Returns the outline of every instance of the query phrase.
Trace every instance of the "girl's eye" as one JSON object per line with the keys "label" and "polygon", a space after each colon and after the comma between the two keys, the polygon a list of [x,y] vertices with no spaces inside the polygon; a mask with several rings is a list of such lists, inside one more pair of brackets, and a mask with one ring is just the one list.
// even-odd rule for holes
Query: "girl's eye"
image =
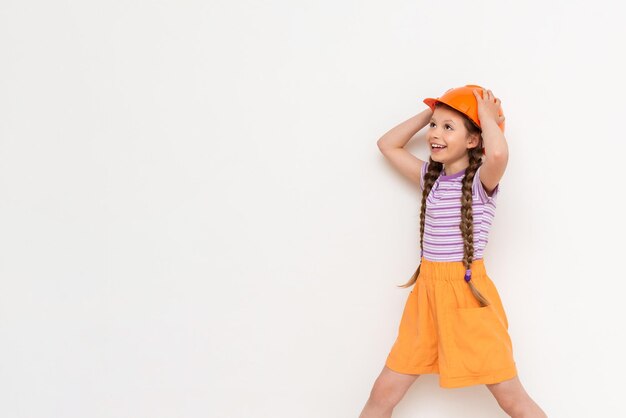
{"label": "girl's eye", "polygon": [[[431,128],[432,127],[434,126],[434,122],[430,122],[429,124]],[[451,125],[447,124],[445,124],[445,127],[450,128],[452,129]]]}

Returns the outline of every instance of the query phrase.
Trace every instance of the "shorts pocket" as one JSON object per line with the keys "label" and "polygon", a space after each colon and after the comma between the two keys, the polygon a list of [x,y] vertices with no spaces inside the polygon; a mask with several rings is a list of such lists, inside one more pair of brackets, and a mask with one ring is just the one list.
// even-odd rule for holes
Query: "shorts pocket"
{"label": "shorts pocket", "polygon": [[503,324],[506,330],[509,328],[508,319],[504,308],[498,291],[495,285],[489,276],[487,276],[487,282],[491,290],[491,295],[490,299],[492,302],[494,311],[497,315],[497,316]]}
{"label": "shorts pocket", "polygon": [[451,326],[455,352],[456,365],[461,369],[460,373],[467,374],[484,374],[509,366],[512,353],[511,341],[505,326],[494,310],[493,304],[484,307],[455,308],[452,313]]}

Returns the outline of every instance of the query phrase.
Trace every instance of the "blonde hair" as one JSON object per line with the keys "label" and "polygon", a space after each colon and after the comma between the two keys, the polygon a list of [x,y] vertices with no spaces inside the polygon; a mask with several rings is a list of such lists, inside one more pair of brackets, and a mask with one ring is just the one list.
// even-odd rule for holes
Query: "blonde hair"
{"label": "blonde hair", "polygon": [[[462,261],[467,272],[473,259],[474,251],[472,192],[472,186],[475,174],[478,169],[482,164],[483,146],[481,140],[478,146],[468,149],[469,165],[466,169],[462,182],[461,205],[461,221],[459,225],[462,235],[464,246],[464,253]],[[435,182],[440,175],[443,169],[443,164],[435,161],[431,158],[429,158],[428,170],[425,174],[420,217],[420,246],[423,255],[423,240],[425,225],[427,198]],[[460,112],[442,103],[438,102],[435,106],[444,106],[462,115],[468,135],[475,134],[481,135],[482,131],[473,121]],[[479,302],[482,307],[491,304],[478,290],[474,285],[471,280],[467,282],[473,294]],[[408,287],[414,284],[419,276],[421,263],[408,282],[398,287]]]}

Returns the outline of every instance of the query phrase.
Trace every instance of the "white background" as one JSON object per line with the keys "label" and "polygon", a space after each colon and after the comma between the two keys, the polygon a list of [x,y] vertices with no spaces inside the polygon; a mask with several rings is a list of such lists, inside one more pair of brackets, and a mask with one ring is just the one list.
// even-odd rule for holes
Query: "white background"
{"label": "white background", "polygon": [[[510,155],[485,256],[487,268],[503,299],[522,384],[551,418],[617,416],[623,409],[624,351],[624,197],[623,192],[625,65],[623,60],[624,14],[617,2],[278,1],[0,1],[0,415],[4,418],[358,417],[394,340],[408,290],[395,287],[409,280],[418,263],[420,191],[387,163],[375,143],[390,128],[425,109],[422,99],[465,84],[483,84],[502,100]],[[505,417],[485,385],[440,389],[437,375],[423,375],[394,411],[394,417]],[[423,130],[407,147],[421,159],[428,159]]]}

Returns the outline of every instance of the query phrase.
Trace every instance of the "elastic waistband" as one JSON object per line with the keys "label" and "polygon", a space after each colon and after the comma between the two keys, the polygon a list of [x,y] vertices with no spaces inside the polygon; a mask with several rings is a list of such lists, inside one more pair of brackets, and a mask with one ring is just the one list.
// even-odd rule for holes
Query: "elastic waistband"
{"label": "elastic waistband", "polygon": [[[462,261],[437,261],[427,260],[422,256],[421,260],[420,275],[429,279],[442,280],[455,280],[465,281],[466,268]],[[486,269],[483,258],[479,259],[473,260],[470,266],[472,279],[478,277],[482,277],[487,275]]]}

